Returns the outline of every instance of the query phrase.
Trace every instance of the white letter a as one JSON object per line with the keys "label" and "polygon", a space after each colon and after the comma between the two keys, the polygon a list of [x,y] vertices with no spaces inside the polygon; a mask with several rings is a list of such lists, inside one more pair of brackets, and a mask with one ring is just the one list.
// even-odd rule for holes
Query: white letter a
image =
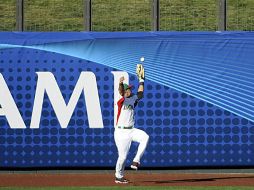
{"label": "white letter a", "polygon": [[26,128],[25,124],[14,101],[6,83],[1,73],[0,75],[0,104],[2,108],[0,108],[0,115],[5,116],[10,126],[10,128]]}

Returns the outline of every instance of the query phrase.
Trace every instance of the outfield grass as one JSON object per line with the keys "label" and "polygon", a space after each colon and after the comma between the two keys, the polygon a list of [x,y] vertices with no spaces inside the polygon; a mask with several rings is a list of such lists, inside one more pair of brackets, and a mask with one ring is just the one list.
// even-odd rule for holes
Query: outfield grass
{"label": "outfield grass", "polygon": [[173,186],[167,187],[168,186],[162,187],[155,186],[151,187],[130,187],[132,186],[124,187],[117,187],[113,186],[115,187],[50,187],[36,188],[32,188],[24,187],[26,188],[18,187],[4,187],[0,188],[0,189],[11,190],[53,190],[117,190],[121,189],[126,190],[250,190],[254,188],[252,187],[223,187],[225,186],[217,187],[175,187],[171,187]]}
{"label": "outfield grass", "polygon": [[[84,0],[24,0],[24,22],[26,31],[84,31],[84,14],[85,16]],[[151,16],[152,12],[151,9],[152,5],[151,0],[92,0],[92,31],[150,31],[152,27]],[[218,0],[160,0],[160,30],[175,31],[214,31],[218,29]],[[254,0],[228,0],[227,15],[228,19],[227,26],[228,30],[254,30]],[[15,30],[16,20],[16,0],[0,0],[0,31],[8,31]]]}

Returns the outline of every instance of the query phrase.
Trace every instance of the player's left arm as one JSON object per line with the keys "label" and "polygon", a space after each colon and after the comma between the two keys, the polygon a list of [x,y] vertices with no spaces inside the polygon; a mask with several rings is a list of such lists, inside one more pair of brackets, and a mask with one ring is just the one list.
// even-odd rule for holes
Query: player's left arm
{"label": "player's left arm", "polygon": [[142,64],[138,64],[136,70],[137,76],[139,80],[139,85],[137,94],[138,98],[139,99],[143,98],[144,88],[145,73],[144,68]]}
{"label": "player's left arm", "polygon": [[137,93],[138,99],[142,99],[143,98],[144,90],[144,82],[139,82],[138,92]]}

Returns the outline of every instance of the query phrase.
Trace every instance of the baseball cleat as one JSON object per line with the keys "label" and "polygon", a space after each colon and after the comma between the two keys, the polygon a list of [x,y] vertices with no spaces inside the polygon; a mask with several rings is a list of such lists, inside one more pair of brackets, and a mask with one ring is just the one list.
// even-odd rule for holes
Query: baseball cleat
{"label": "baseball cleat", "polygon": [[129,183],[129,181],[123,177],[121,178],[115,178],[115,183],[118,183],[125,184]]}
{"label": "baseball cleat", "polygon": [[131,166],[132,169],[137,170],[139,169],[137,168],[141,165],[137,162],[133,162]]}

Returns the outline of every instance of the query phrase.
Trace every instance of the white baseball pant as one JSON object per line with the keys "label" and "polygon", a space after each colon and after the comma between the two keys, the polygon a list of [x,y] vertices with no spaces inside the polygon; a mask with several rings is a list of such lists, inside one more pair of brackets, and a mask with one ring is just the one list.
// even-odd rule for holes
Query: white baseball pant
{"label": "white baseball pant", "polygon": [[121,129],[115,128],[114,137],[118,152],[118,159],[116,165],[116,169],[115,176],[118,178],[122,178],[124,175],[124,171],[126,159],[130,148],[131,144],[132,141],[140,143],[139,144],[138,149],[135,157],[132,161],[140,163],[140,160],[143,155],[147,145],[149,137],[145,132],[139,129],[134,128],[132,129]]}

